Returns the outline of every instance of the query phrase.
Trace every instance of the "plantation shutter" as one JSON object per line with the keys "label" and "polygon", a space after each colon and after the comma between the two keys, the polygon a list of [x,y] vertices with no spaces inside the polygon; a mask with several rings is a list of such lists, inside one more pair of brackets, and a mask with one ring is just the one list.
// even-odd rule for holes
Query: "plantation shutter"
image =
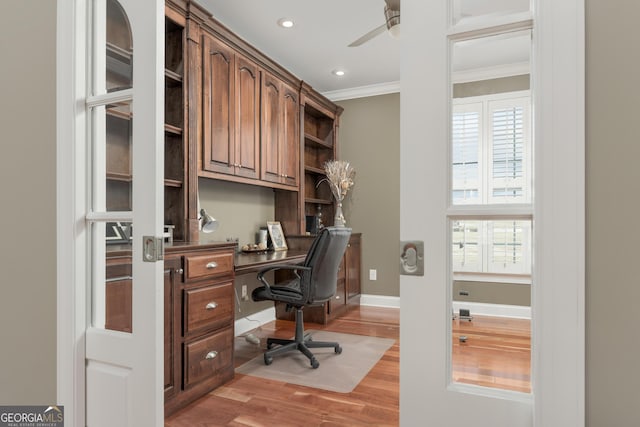
{"label": "plantation shutter", "polygon": [[482,134],[482,103],[462,105],[454,107],[452,122],[452,203],[459,204],[481,203],[482,195],[480,190],[481,178],[481,167],[480,163]]}
{"label": "plantation shutter", "polygon": [[490,139],[489,178],[488,187],[489,203],[523,203],[530,202],[530,195],[528,181],[529,172],[527,166],[528,162],[528,122],[525,109],[525,104],[517,100],[509,100],[509,105],[502,101],[489,103],[490,125],[489,135]]}

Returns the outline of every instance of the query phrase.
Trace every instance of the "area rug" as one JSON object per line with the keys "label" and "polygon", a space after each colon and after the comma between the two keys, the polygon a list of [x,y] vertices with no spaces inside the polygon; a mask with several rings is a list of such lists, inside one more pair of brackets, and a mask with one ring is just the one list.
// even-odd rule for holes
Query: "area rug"
{"label": "area rug", "polygon": [[248,343],[243,338],[237,338],[235,342],[235,351],[238,355],[249,356],[255,354],[254,358],[237,368],[236,373],[260,377],[315,388],[343,393],[349,393],[354,389],[385,353],[394,343],[393,339],[373,337],[323,331],[315,331],[309,330],[315,341],[334,341],[339,343],[342,348],[342,354],[336,354],[333,348],[317,348],[311,349],[320,365],[317,369],[312,369],[308,359],[298,351],[292,351],[274,358],[271,365],[264,365],[263,354],[267,339],[263,338],[261,346]]}

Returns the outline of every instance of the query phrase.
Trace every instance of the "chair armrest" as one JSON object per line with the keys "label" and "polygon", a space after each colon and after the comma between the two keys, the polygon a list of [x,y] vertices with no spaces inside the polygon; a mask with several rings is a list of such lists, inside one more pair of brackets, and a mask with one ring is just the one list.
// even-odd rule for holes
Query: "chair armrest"
{"label": "chair armrest", "polygon": [[271,271],[278,270],[292,270],[298,277],[297,271],[300,270],[311,271],[311,267],[304,266],[292,264],[281,264],[279,265],[275,265],[267,267],[259,271],[257,275],[258,280],[266,286],[267,288],[271,287],[264,277],[265,274]]}

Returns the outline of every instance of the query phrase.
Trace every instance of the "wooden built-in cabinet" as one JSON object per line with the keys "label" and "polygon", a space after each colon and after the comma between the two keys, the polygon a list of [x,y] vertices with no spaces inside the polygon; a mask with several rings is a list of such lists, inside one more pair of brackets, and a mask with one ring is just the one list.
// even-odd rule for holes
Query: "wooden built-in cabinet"
{"label": "wooden built-in cabinet", "polygon": [[[292,249],[310,244],[314,236],[305,234],[308,230],[307,217],[313,217],[321,207],[325,227],[333,224],[334,203],[329,187],[323,183],[325,161],[337,158],[337,131],[341,109],[213,19],[208,11],[189,0],[167,0],[165,11],[165,38],[164,211],[165,222],[173,231],[174,245],[168,245],[164,262],[165,336],[165,413],[169,414],[210,391],[233,377],[234,257],[235,243],[199,244],[198,179],[202,177],[273,188],[275,192],[275,220],[280,221]],[[131,101],[109,104],[95,121],[106,130],[105,165],[106,211],[130,211],[132,207],[132,122]],[[119,249],[109,244],[107,252],[105,328],[132,333],[132,290],[138,285],[131,280],[131,245]],[[360,234],[353,234],[341,268],[336,297],[322,306],[304,311],[311,321],[325,323],[360,300]],[[107,25],[105,91],[131,87],[133,49],[127,36],[128,24],[122,16],[109,15]]]}
{"label": "wooden built-in cabinet", "polygon": [[[165,415],[171,413],[233,378],[234,300],[234,265],[235,245],[228,243],[195,245],[186,244],[175,247],[168,247],[164,263],[164,359]],[[107,251],[105,328],[126,332],[133,332],[131,302],[133,288],[138,285],[131,280],[131,259],[130,250],[120,251],[116,250]]]}
{"label": "wooden built-in cabinet", "polygon": [[[187,192],[186,175],[188,171],[188,159],[186,141],[185,117],[184,62],[183,51],[185,18],[177,13],[172,13],[168,10],[165,20],[165,80],[164,84],[165,106],[164,141],[165,172],[164,176],[165,224],[172,226],[174,239],[178,241],[188,240],[187,219]],[[106,211],[132,211],[132,143],[132,114],[130,101],[109,104],[105,109],[105,182],[106,188],[105,207]],[[109,14],[107,25],[107,43],[106,78],[105,85],[107,91],[131,87],[132,79],[132,49],[129,41],[123,34],[127,34],[128,23],[117,14]]]}
{"label": "wooden built-in cabinet", "polygon": [[254,179],[259,179],[260,155],[259,147],[260,139],[260,70],[256,64],[236,52],[227,45],[205,33],[202,37],[203,69],[202,90],[203,133],[202,170],[214,173],[218,173]]}
{"label": "wooden built-in cabinet", "polygon": [[261,178],[265,181],[286,185],[297,189],[299,170],[299,97],[298,90],[285,83],[271,74],[263,73],[261,121],[262,127],[261,149],[262,159],[262,171]]}
{"label": "wooden built-in cabinet", "polygon": [[[321,211],[324,226],[333,225],[334,201],[327,184],[323,182],[325,161],[337,158],[337,132],[342,109],[237,36],[211,17],[209,12],[190,0],[167,0],[165,24],[165,180],[165,224],[173,227],[174,241],[195,241],[199,240],[197,198],[199,177],[270,187],[275,190],[275,220],[280,221],[286,235],[304,234],[312,229],[307,220]],[[108,137],[106,174],[107,196],[107,210],[131,210],[131,114],[128,102],[109,106],[106,111]],[[111,22],[108,26],[107,85],[114,88],[130,86],[132,49],[129,42],[118,36],[124,22]]]}
{"label": "wooden built-in cabinet", "polygon": [[177,241],[187,241],[189,237],[187,218],[187,203],[188,193],[187,176],[189,165],[186,137],[187,133],[185,108],[186,102],[184,49],[185,39],[185,19],[178,14],[168,12],[165,21],[165,117],[164,146],[165,168],[164,191],[165,225],[173,226],[173,239]]}

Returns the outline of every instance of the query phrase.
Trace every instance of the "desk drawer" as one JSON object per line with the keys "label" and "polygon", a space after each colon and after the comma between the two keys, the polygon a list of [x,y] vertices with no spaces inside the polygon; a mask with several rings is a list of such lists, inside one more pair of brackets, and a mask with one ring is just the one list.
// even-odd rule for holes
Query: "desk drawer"
{"label": "desk drawer", "polygon": [[212,330],[230,324],[234,317],[234,308],[233,299],[234,291],[232,282],[227,282],[222,284],[193,289],[188,289],[184,291],[184,307],[185,313],[184,320],[184,335],[207,329]]}
{"label": "desk drawer", "polygon": [[205,278],[209,278],[233,273],[234,267],[234,256],[233,252],[221,252],[219,253],[213,253],[205,255],[194,255],[185,257],[185,278],[187,281]]}
{"label": "desk drawer", "polygon": [[185,388],[206,379],[210,379],[223,374],[233,365],[233,328],[230,327],[223,330],[193,342],[185,344],[184,351],[185,369],[184,384]]}

